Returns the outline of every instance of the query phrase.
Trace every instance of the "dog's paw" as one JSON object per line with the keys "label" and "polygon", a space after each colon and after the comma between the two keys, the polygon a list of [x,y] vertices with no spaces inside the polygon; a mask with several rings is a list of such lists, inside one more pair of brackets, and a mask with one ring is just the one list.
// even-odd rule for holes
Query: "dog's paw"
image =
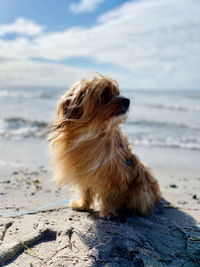
{"label": "dog's paw", "polygon": [[112,217],[110,215],[106,215],[99,213],[99,217],[105,220],[108,220]]}
{"label": "dog's paw", "polygon": [[73,210],[82,211],[88,210],[88,206],[86,205],[87,204],[82,201],[84,200],[72,200],[70,203],[71,206]]}
{"label": "dog's paw", "polygon": [[108,220],[112,218],[117,217],[117,213],[116,212],[112,212],[104,211],[101,210],[99,213],[99,217],[103,219],[107,219]]}

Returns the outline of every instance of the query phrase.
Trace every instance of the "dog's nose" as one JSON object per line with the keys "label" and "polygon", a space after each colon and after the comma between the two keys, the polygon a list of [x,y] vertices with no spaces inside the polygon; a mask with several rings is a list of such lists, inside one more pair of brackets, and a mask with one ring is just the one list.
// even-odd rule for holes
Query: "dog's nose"
{"label": "dog's nose", "polygon": [[115,97],[118,98],[121,102],[122,105],[129,107],[130,101],[129,99],[121,95],[119,95]]}
{"label": "dog's nose", "polygon": [[128,109],[130,104],[130,100],[128,98],[120,96],[121,102],[121,110],[120,114],[125,114],[126,113]]}
{"label": "dog's nose", "polygon": [[126,107],[128,108],[130,104],[130,100],[127,98],[123,97],[122,100],[122,104]]}
{"label": "dog's nose", "polygon": [[127,98],[120,95],[119,95],[114,98],[118,99],[119,103],[120,103],[121,109],[120,114],[124,114],[126,113],[128,109],[130,104],[130,100]]}

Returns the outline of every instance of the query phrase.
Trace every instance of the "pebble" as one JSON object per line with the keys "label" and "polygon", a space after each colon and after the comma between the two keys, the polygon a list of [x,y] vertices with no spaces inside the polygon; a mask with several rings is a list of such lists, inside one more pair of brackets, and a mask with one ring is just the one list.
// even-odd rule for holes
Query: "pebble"
{"label": "pebble", "polygon": [[177,188],[177,185],[175,184],[170,184],[170,187],[173,188]]}
{"label": "pebble", "polygon": [[3,184],[7,184],[12,182],[10,180],[6,180],[1,182]]}

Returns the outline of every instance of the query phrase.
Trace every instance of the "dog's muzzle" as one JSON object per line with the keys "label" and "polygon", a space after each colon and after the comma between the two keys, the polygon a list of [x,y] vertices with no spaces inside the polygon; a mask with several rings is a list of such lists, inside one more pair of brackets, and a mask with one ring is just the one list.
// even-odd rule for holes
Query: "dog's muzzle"
{"label": "dog's muzzle", "polygon": [[130,104],[130,100],[127,98],[119,95],[118,97],[120,101],[121,105],[121,110],[119,115],[122,115],[126,113],[128,109]]}

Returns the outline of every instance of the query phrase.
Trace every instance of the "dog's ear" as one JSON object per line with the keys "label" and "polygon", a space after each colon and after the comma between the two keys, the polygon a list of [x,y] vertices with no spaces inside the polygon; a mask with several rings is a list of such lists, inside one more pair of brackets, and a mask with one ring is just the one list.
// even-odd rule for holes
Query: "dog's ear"
{"label": "dog's ear", "polygon": [[63,110],[64,116],[68,119],[80,119],[83,113],[82,104],[81,106],[83,99],[83,95],[81,91],[74,99],[67,99],[67,100],[63,102]]}

